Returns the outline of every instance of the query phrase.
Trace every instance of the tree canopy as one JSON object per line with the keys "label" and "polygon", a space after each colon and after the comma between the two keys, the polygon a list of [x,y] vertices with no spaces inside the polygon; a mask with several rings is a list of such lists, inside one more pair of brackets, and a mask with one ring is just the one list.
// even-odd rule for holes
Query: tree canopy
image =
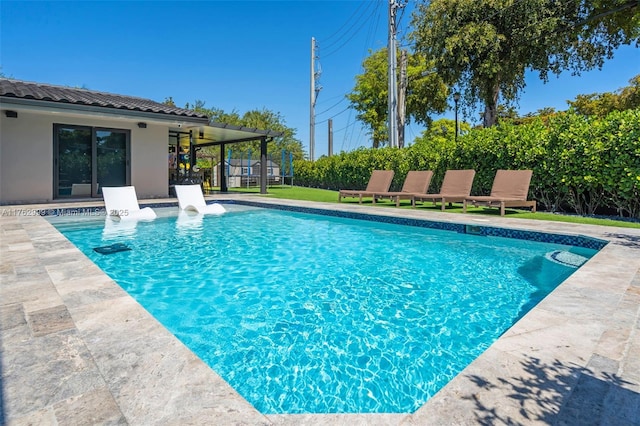
{"label": "tree canopy", "polygon": [[[356,76],[356,81],[354,89],[347,97],[353,107],[357,112],[357,119],[368,125],[373,147],[379,147],[388,142],[388,94],[387,49],[383,48],[370,54],[363,62],[363,73]],[[407,54],[407,75],[406,110],[407,122],[413,121],[427,125],[431,122],[429,114],[445,112],[447,105],[447,88],[438,74],[430,72],[431,68],[423,56],[415,54]]]}
{"label": "tree canopy", "polygon": [[575,100],[567,102],[573,109],[581,115],[604,117],[612,111],[621,111],[636,108],[640,108],[640,74],[629,80],[630,85],[615,92],[596,93],[583,95],[578,95]]}
{"label": "tree canopy", "polygon": [[573,1],[537,0],[428,0],[418,5],[412,19],[413,30],[411,37],[417,53],[424,55],[427,61],[432,61],[437,72],[449,86],[456,86],[462,94],[462,100],[468,110],[473,110],[479,103],[484,104],[483,123],[485,127],[495,125],[498,115],[497,107],[500,96],[507,104],[517,101],[519,94],[525,86],[525,71],[529,69],[539,72],[540,77],[546,82],[550,73],[557,74],[569,70],[574,73],[601,67],[606,59],[611,58],[618,47],[623,44],[639,43],[640,17],[637,0],[579,0]]}
{"label": "tree canopy", "polygon": [[[430,123],[420,136],[415,139],[414,144],[417,145],[425,144],[426,142],[431,143],[442,143],[446,140],[451,141],[455,141],[456,122],[454,120],[442,118],[430,122]],[[471,130],[471,126],[465,122],[458,123],[460,135],[464,134]]]}

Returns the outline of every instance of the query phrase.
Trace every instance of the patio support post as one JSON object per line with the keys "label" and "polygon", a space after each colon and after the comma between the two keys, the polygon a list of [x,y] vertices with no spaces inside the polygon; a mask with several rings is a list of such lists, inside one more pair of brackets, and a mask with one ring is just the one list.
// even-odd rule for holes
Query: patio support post
{"label": "patio support post", "polygon": [[176,136],[176,142],[175,151],[176,159],[175,164],[176,182],[177,184],[180,178],[180,159],[181,149],[180,140],[180,136],[178,133]]}
{"label": "patio support post", "polygon": [[260,141],[260,194],[266,194],[267,192],[267,137],[262,137]]}
{"label": "patio support post", "polygon": [[192,176],[193,178],[192,172],[194,164],[195,152],[195,147],[193,143],[193,133],[190,129],[189,134],[189,166],[188,179],[189,183],[192,183]]}
{"label": "patio support post", "polygon": [[227,192],[228,190],[227,186],[227,182],[225,174],[225,144],[221,142],[220,147],[220,166],[218,178],[221,193],[222,192]]}

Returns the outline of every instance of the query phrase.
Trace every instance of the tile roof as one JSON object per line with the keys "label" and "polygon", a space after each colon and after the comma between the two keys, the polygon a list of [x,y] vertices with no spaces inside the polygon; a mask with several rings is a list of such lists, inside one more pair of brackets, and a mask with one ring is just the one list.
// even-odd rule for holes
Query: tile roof
{"label": "tile roof", "polygon": [[124,110],[163,114],[181,117],[208,119],[206,115],[194,111],[167,105],[147,99],[101,92],[84,89],[61,86],[10,79],[0,78],[0,97],[35,100],[88,106],[92,106]]}

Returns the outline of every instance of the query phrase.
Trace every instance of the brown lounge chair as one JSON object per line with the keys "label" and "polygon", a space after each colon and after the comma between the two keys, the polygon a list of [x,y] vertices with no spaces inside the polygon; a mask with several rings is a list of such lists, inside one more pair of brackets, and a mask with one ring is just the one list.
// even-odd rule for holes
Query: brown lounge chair
{"label": "brown lounge chair", "polygon": [[432,171],[409,171],[403,184],[401,191],[397,192],[376,192],[373,196],[373,204],[375,204],[377,198],[389,198],[396,201],[396,207],[399,207],[401,199],[412,199],[413,194],[424,194],[427,192],[433,173]]}
{"label": "brown lounge chair", "polygon": [[465,198],[463,206],[463,212],[466,212],[467,204],[470,203],[476,206],[500,207],[500,216],[504,216],[506,207],[531,207],[533,213],[536,211],[536,201],[527,201],[531,177],[532,177],[532,170],[498,170],[495,176],[490,196],[472,196]]}
{"label": "brown lounge chair", "polygon": [[394,170],[374,170],[372,173],[368,183],[366,189],[362,190],[339,190],[339,203],[343,197],[358,197],[361,205],[363,196],[373,196],[375,193],[388,192],[394,175]]}
{"label": "brown lounge chair", "polygon": [[459,202],[463,202],[470,194],[475,174],[475,170],[446,170],[444,178],[439,193],[431,194],[414,194],[412,198],[412,206],[415,206],[416,201],[431,201],[435,204],[441,201],[441,210],[444,211],[446,207],[446,203]]}

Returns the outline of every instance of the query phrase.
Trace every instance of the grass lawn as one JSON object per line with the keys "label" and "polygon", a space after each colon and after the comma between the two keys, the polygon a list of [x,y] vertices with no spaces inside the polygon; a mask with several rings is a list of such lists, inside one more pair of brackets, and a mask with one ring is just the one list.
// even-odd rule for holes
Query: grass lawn
{"label": "grass lawn", "polygon": [[[575,223],[633,228],[640,228],[640,223],[608,219],[540,212],[533,213],[526,211],[507,209],[505,217],[541,220]],[[271,198],[326,202],[338,202],[338,191],[284,185],[282,186],[271,186],[266,189],[268,193],[263,196]],[[499,215],[499,209],[493,208],[467,208],[467,213],[482,215]],[[229,192],[251,193],[259,195],[259,188],[253,187],[249,188],[231,188]],[[416,208],[420,210],[440,211],[440,207],[429,202],[422,204],[418,204]],[[462,213],[462,204],[455,204],[447,207],[446,212],[455,213]],[[375,204],[381,208],[395,208],[395,202],[383,201]],[[345,198],[342,203],[358,204],[358,198]],[[410,200],[402,200],[400,208],[411,208]],[[371,198],[364,198],[363,204],[371,204]]]}

